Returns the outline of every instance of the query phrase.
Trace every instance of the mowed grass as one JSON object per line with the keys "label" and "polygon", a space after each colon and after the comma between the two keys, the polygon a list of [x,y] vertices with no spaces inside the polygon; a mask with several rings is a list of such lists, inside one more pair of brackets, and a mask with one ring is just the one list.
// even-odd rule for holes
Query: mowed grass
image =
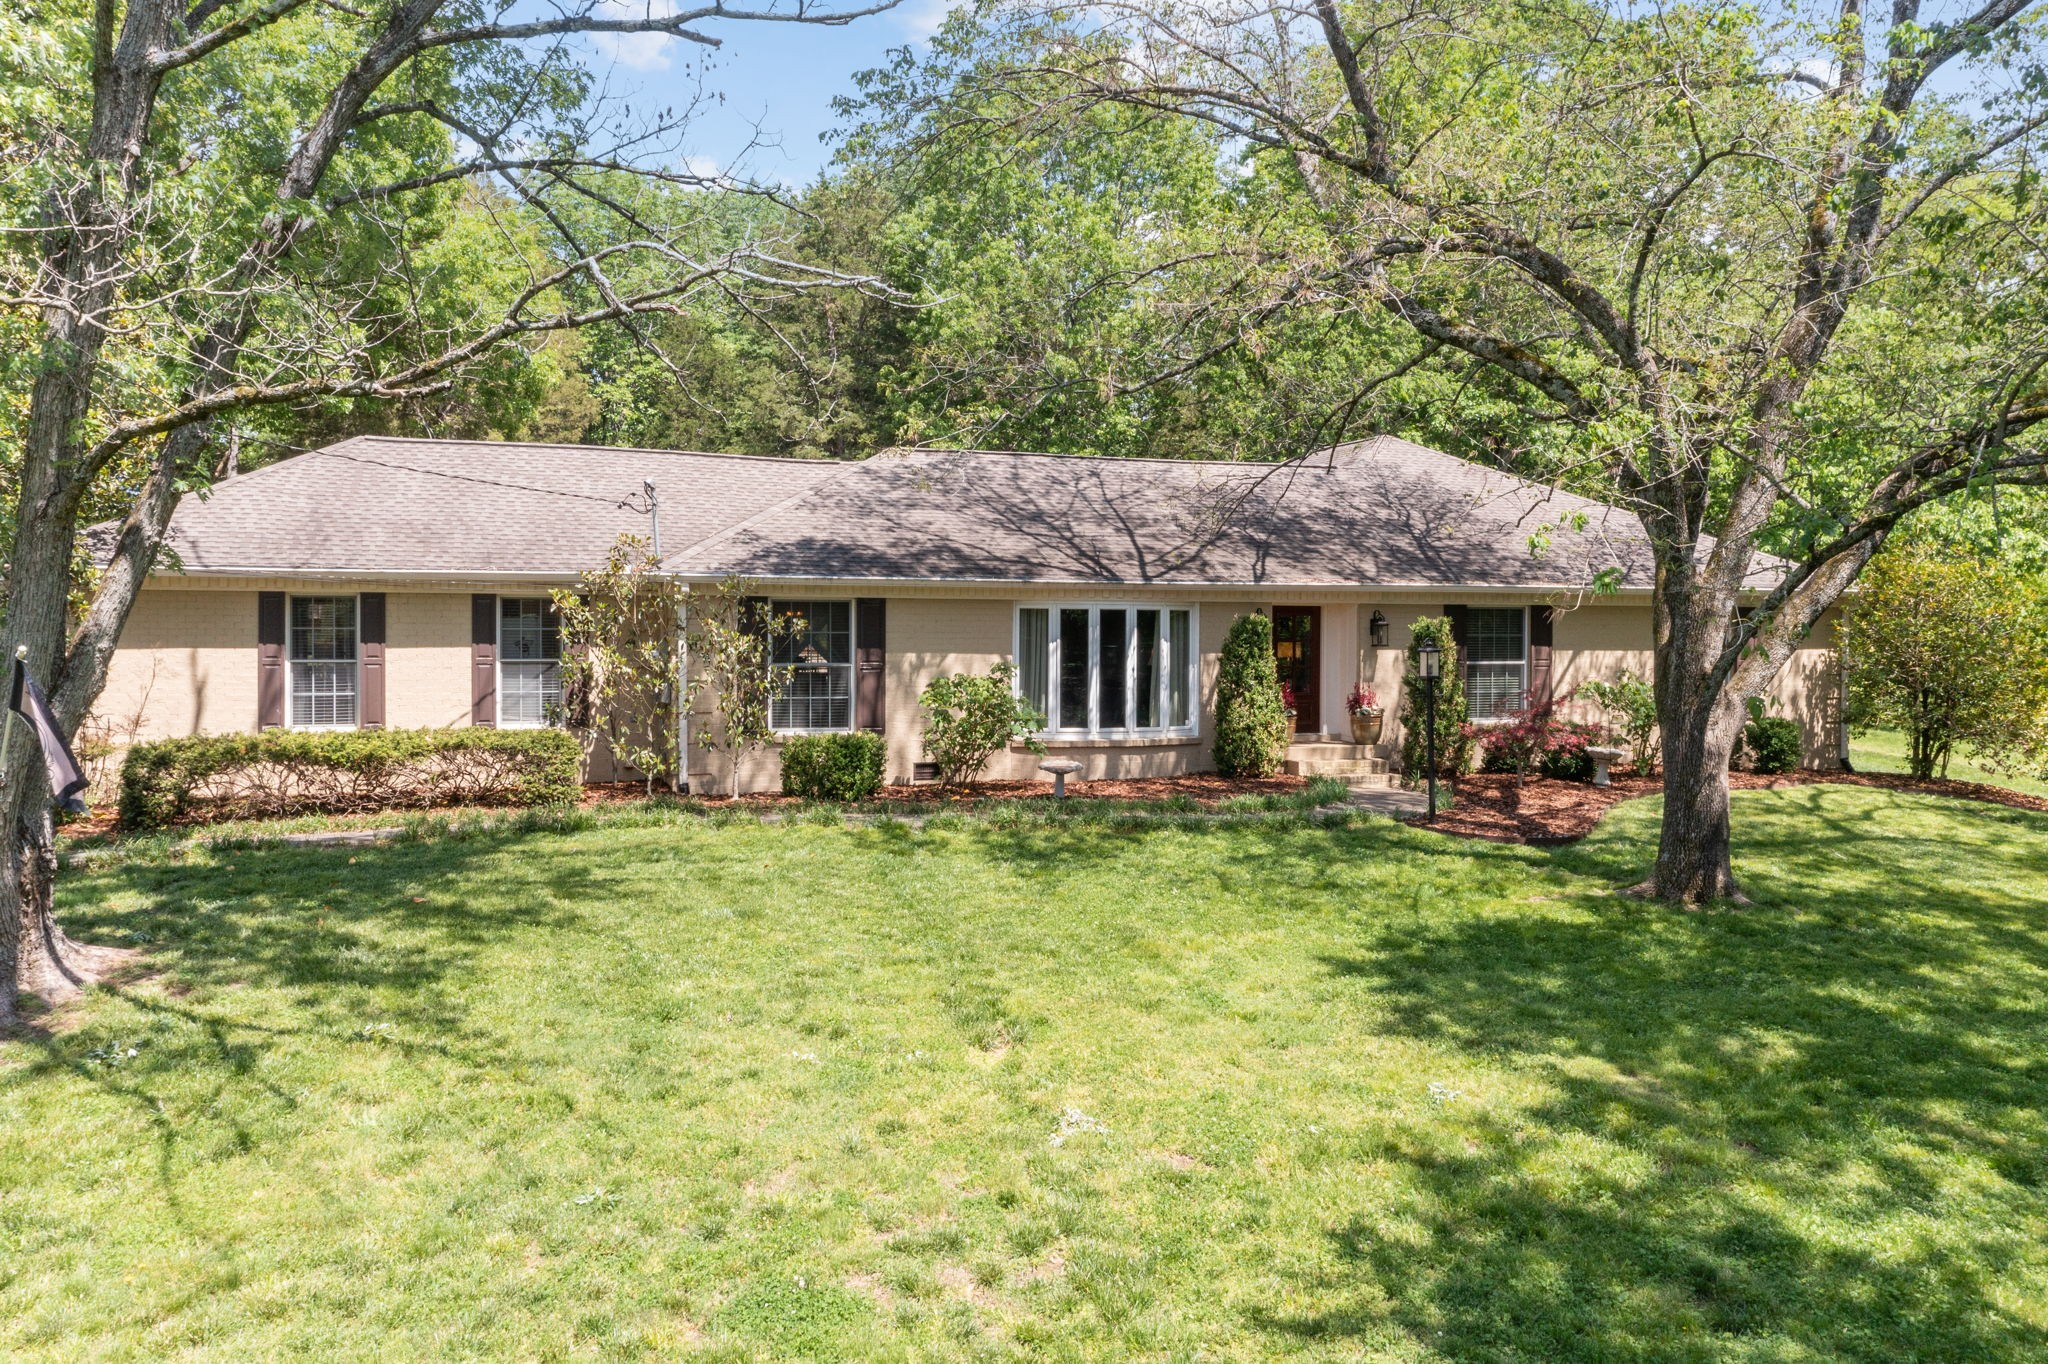
{"label": "mowed grass", "polygon": [[[1851,737],[1849,759],[1857,772],[1882,773],[1905,773],[1909,771],[1909,737],[1901,731],[1872,731]],[[1952,780],[1974,782],[2007,788],[2039,796],[2048,796],[2048,780],[2021,772],[1995,772],[1977,765],[1958,753],[1950,762],[1947,775]]]}
{"label": "mowed grass", "polygon": [[44,1034],[0,1046],[0,1349],[17,1358],[1152,1360],[2042,1360],[2048,1341],[2048,816],[1848,787],[1738,795],[1739,866],[1758,905],[1744,912],[1673,912],[1612,893],[1642,871],[1656,807],[1626,805],[1586,845],[1550,852],[1458,842],[1379,821],[1327,829],[1303,821],[768,828],[643,813],[353,850],[247,847],[125,860],[69,874],[62,890],[80,937],[145,944],[161,974],[87,1001]]}

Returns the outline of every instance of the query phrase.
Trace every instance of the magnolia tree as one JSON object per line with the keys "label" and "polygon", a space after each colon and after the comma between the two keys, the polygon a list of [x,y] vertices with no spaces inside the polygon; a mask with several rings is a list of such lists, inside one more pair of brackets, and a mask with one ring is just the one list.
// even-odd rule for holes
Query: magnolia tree
{"label": "magnolia tree", "polygon": [[2048,458],[2048,292],[2041,287],[2048,199],[2037,189],[2048,103],[2041,0],[1900,1],[1875,14],[1858,1],[1666,6],[1581,2],[1531,6],[1464,0],[1419,7],[1402,0],[1101,0],[1081,9],[997,5],[1029,56],[977,74],[951,136],[1010,138],[1111,104],[1211,128],[1240,160],[1240,194],[1269,207],[1265,222],[1214,248],[1268,283],[1245,327],[1277,310],[1382,315],[1411,338],[1407,367],[1446,368],[1496,389],[1533,416],[1515,464],[1632,510],[1654,547],[1655,689],[1666,791],[1661,839],[1647,892],[1684,901],[1738,894],[1729,861],[1728,763],[1746,710],[1902,519],[1931,502],[1998,481],[2039,481]]}
{"label": "magnolia tree", "polygon": [[[641,120],[603,97],[570,47],[585,35],[651,35],[716,46],[720,31],[753,22],[839,24],[873,10],[812,5],[629,7],[579,0],[534,9],[454,0],[373,0],[356,5],[297,0],[58,0],[0,13],[0,235],[0,376],[8,379],[8,557],[0,658],[24,644],[63,729],[73,733],[102,687],[113,648],[146,574],[157,564],[175,502],[222,463],[223,433],[237,418],[312,404],[402,400],[443,392],[563,331],[659,313],[851,282],[782,258],[771,239],[705,248],[717,234],[636,212],[650,182],[678,191],[743,188],[678,170],[690,108]],[[5,754],[0,811],[0,1018],[13,1014],[18,986],[53,998],[74,989],[96,970],[49,922],[53,869],[44,782],[27,745]],[[86,516],[112,518],[88,552],[79,532]],[[473,226],[465,239],[446,230],[458,208]]]}
{"label": "magnolia tree", "polygon": [[805,622],[798,613],[774,611],[747,578],[729,577],[714,585],[698,585],[690,591],[685,636],[689,653],[691,711],[697,711],[696,701],[706,702],[702,722],[693,726],[693,737],[702,748],[727,754],[729,796],[738,797],[745,760],[773,742],[772,704],[782,684],[774,666],[778,643],[801,634]]}
{"label": "magnolia tree", "polygon": [[682,628],[688,589],[662,573],[645,540],[627,535],[617,542],[603,566],[582,576],[576,590],[554,592],[562,646],[563,722],[582,739],[587,758],[601,742],[614,759],[642,773],[650,796],[657,781],[673,789],[679,785],[680,754],[677,739],[686,687]]}

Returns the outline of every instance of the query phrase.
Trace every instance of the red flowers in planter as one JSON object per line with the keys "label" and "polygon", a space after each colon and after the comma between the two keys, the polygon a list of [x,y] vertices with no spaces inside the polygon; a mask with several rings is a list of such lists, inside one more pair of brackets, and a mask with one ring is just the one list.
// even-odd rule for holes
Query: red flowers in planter
{"label": "red flowers in planter", "polygon": [[1346,697],[1347,710],[1353,715],[1369,713],[1379,709],[1376,693],[1370,688],[1360,684],[1354,686]]}

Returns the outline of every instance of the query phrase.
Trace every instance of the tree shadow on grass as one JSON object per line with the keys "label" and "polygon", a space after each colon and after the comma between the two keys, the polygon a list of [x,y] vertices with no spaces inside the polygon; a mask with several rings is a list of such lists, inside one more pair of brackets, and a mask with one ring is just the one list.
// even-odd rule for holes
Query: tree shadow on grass
{"label": "tree shadow on grass", "polygon": [[[1371,997],[1384,1030],[1480,1055],[1542,1083],[1535,1104],[1497,1115],[1468,1100],[1453,1141],[1439,1123],[1396,1124],[1374,1155],[1409,1178],[1391,1231],[1383,1208],[1337,1218],[1329,1231],[1338,1268],[1311,1286],[1324,1311],[1253,1313],[1254,1324],[1290,1336],[1320,1337],[1402,1329],[1455,1359],[1699,1359],[1729,1357],[2022,1361],[2048,1357],[2048,1330],[2015,1310],[2017,1273],[2042,1283],[2041,1229],[2048,1224],[2048,997],[2048,915],[2038,900],[2048,851],[2048,818],[2009,811],[1906,806],[1808,789],[1783,795],[1769,818],[1738,818],[1739,868],[1759,906],[1746,912],[1685,912],[1592,894],[1550,912],[1467,914],[1366,931],[1354,952],[1326,956],[1324,968]],[[1560,867],[1615,883],[1643,864],[1655,812],[1641,812],[1585,845],[1553,854]]]}
{"label": "tree shadow on grass", "polygon": [[[272,1079],[267,1062],[279,1051],[369,1043],[443,1064],[442,1074],[520,1067],[491,1032],[471,1025],[461,977],[474,957],[515,933],[574,925],[597,872],[587,858],[547,855],[485,864],[530,834],[507,830],[429,841],[344,849],[280,844],[243,845],[178,859],[122,862],[63,877],[58,891],[65,928],[83,940],[133,943],[145,952],[141,979],[100,988],[127,1009],[51,1019],[53,1025],[22,1031],[16,1044],[34,1055],[12,1082],[20,1086],[65,1073],[122,1100],[146,1123],[158,1148],[158,1180],[170,1209],[181,1218],[176,1169],[193,1164],[188,1148],[237,1150],[256,1144],[252,1122],[297,1109],[300,1097]],[[235,998],[245,986],[287,1001],[253,1014]],[[145,1044],[131,1060],[122,1054],[134,1041]]]}

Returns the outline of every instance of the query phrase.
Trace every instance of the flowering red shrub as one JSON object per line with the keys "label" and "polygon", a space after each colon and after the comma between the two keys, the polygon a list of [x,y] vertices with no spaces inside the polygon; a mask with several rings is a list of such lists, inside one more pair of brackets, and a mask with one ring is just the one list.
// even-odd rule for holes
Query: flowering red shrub
{"label": "flowering red shrub", "polygon": [[1592,777],[1592,761],[1585,750],[1601,741],[1603,733],[1599,725],[1560,721],[1556,716],[1556,702],[1545,701],[1524,709],[1501,724],[1471,728],[1472,736],[1481,748],[1481,771],[1527,775],[1533,771],[1558,780],[1585,781]]}

